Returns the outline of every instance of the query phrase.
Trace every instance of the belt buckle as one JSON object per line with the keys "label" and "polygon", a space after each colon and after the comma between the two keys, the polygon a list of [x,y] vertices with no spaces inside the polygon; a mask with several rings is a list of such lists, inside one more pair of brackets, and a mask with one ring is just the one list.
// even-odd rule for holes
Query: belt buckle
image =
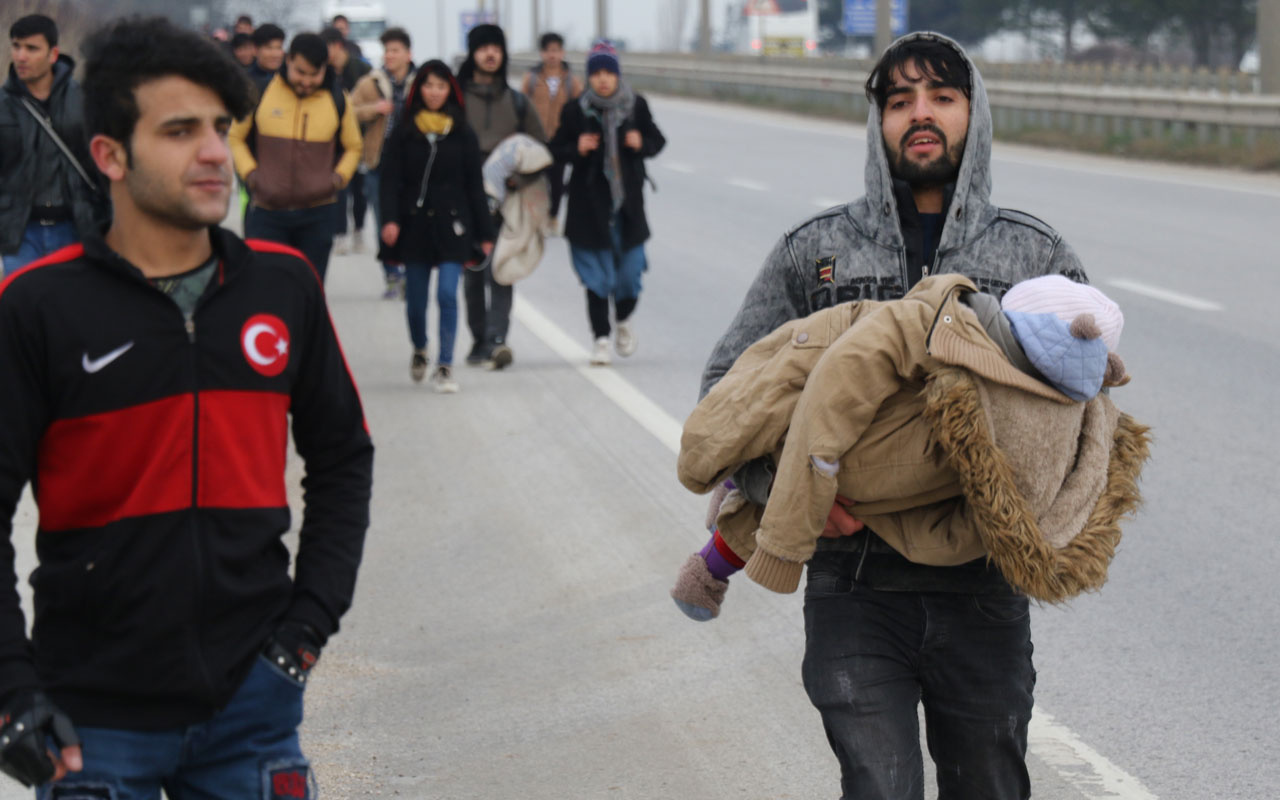
{"label": "belt buckle", "polygon": [[59,223],[55,220],[45,219],[38,219],[37,222],[40,226],[47,227],[51,227]]}

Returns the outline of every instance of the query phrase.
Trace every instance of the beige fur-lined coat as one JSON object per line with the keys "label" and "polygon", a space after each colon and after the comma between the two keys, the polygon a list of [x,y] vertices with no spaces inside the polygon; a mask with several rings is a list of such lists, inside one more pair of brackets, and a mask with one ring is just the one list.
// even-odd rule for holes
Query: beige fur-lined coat
{"label": "beige fur-lined coat", "polygon": [[1105,393],[1081,404],[1013,367],[961,297],[977,288],[963,276],[947,275],[923,279],[902,301],[845,303],[784,325],[748,349],[691,414],[684,429],[678,467],[680,481],[693,490],[706,493],[747,460],[772,453],[779,466],[766,510],[731,495],[719,518],[721,537],[748,562],[747,575],[774,591],[795,591],[804,562],[811,557],[837,493],[854,500],[853,514],[909,560],[950,566],[988,555],[1014,587],[1039,600],[1056,602],[1102,585],[1120,535],[1119,520],[1139,504],[1136,479],[1148,452],[1148,429],[1118,411]]}

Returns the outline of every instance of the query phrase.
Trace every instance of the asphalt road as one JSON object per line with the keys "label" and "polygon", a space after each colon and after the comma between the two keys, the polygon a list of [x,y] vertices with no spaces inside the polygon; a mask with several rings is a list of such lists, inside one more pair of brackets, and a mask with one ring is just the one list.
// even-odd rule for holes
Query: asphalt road
{"label": "asphalt road", "polygon": [[[682,558],[701,544],[704,503],[676,483],[671,439],[695,402],[701,367],[769,247],[784,229],[823,207],[861,194],[864,138],[850,125],[694,101],[650,98],[670,146],[652,165],[650,269],[637,317],[640,351],[608,369],[588,368],[586,308],[561,239],[553,240],[540,271],[518,288],[514,368],[501,374],[460,368],[461,394],[441,397],[411,383],[401,304],[379,300],[379,277],[370,256],[334,257],[329,276],[330,303],[378,445],[373,521],[354,608],[321,660],[309,692],[304,744],[316,764],[324,797],[491,798],[806,798],[838,796],[838,771],[798,676],[803,640],[800,597],[775,595],[735,578],[720,619],[699,625],[680,616],[666,595]],[[1277,546],[1277,424],[1268,395],[1280,371],[1268,233],[1280,215],[1280,179],[1122,162],[996,145],[994,201],[1035,214],[1057,227],[1080,253],[1092,279],[1123,306],[1127,322],[1120,348],[1135,381],[1112,396],[1121,407],[1154,427],[1156,442],[1143,485],[1147,505],[1129,525],[1107,587],[1066,607],[1033,611],[1038,679],[1030,761],[1036,798],[1265,798],[1280,784],[1273,720],[1280,703],[1275,657]],[[35,515],[29,502],[20,509],[15,535],[28,572]],[[4,787],[0,798],[28,796]]]}

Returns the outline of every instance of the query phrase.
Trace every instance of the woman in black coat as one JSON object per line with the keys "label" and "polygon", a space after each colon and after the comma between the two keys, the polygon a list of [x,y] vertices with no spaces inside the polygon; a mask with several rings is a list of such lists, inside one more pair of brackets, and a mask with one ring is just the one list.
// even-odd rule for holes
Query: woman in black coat
{"label": "woman in black coat", "polygon": [[410,337],[414,348],[410,369],[412,380],[421,382],[427,371],[427,309],[431,267],[438,268],[437,297],[440,313],[438,366],[430,382],[439,392],[457,392],[459,387],[451,372],[458,317],[457,288],[463,265],[477,243],[487,256],[495,239],[483,184],[478,138],[465,121],[462,94],[448,66],[437,60],[427,62],[418,72],[406,97],[406,110],[385,144],[381,161],[382,238],[392,260],[402,260],[406,268],[406,305]]}
{"label": "woman in black coat", "polygon": [[594,46],[587,60],[588,87],[577,101],[564,105],[559,127],[549,147],[559,163],[572,163],[565,233],[570,245],[573,266],[586,290],[588,313],[595,342],[591,358],[592,365],[609,364],[609,296],[613,297],[617,331],[614,346],[619,356],[630,356],[636,348],[636,335],[629,319],[637,304],[647,263],[643,246],[650,234],[644,210],[643,186],[646,178],[644,159],[654,156],[665,146],[665,138],[654,123],[646,101],[621,80],[617,51],[605,41]]}

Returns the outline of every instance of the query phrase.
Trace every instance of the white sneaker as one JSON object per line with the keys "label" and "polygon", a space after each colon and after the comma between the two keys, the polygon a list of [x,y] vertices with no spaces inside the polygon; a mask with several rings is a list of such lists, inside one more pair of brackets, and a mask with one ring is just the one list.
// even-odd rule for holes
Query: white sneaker
{"label": "white sneaker", "polygon": [[609,341],[607,337],[600,337],[595,340],[593,351],[590,358],[590,364],[594,366],[605,366],[611,364],[611,358],[609,350]]}
{"label": "white sneaker", "polygon": [[346,235],[336,235],[334,238],[334,253],[337,255],[346,255],[350,253]]}
{"label": "white sneaker", "polygon": [[460,386],[457,381],[453,378],[450,366],[441,364],[436,369],[431,378],[431,385],[434,391],[438,393],[456,393],[460,390]]}
{"label": "white sneaker", "polygon": [[352,236],[352,252],[359,254],[365,252],[364,238],[362,229],[355,229]]}
{"label": "white sneaker", "polygon": [[616,322],[615,340],[614,345],[618,356],[627,357],[634,353],[638,345],[637,338],[629,320]]}

